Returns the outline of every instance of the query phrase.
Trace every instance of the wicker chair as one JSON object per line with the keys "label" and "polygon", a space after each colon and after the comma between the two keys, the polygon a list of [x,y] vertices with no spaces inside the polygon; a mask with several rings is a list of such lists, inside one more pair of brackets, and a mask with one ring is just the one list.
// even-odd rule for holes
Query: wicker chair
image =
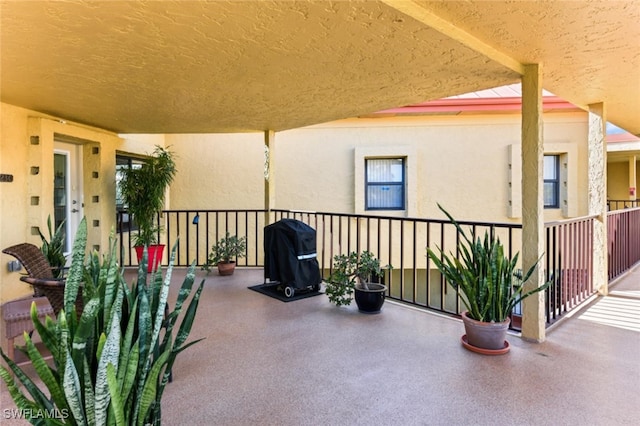
{"label": "wicker chair", "polygon": [[[10,255],[19,260],[28,274],[23,276],[19,279],[35,287],[33,292],[37,295],[43,295],[47,297],[56,317],[64,306],[64,297],[65,279],[58,279],[54,278],[51,266],[41,250],[35,245],[28,243],[22,243],[4,249],[2,252]],[[79,316],[83,307],[81,291],[79,291],[76,301],[76,310]]]}

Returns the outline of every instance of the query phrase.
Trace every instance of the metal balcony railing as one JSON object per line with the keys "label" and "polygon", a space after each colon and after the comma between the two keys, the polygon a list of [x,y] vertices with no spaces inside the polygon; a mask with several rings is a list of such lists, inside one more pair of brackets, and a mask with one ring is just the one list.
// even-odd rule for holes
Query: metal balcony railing
{"label": "metal balcony railing", "polygon": [[[199,265],[204,264],[211,246],[228,232],[247,239],[247,256],[236,260],[239,267],[260,267],[264,265],[263,232],[265,226],[283,218],[293,218],[306,223],[315,229],[317,234],[317,256],[324,279],[331,273],[333,255],[366,250],[373,252],[383,264],[393,265],[393,270],[385,276],[389,298],[452,315],[458,315],[463,307],[459,297],[445,282],[426,255],[426,247],[456,253],[458,237],[454,226],[445,220],[283,210],[166,210],[157,218],[162,230],[157,237],[170,248],[177,243],[176,266],[187,266],[194,261]],[[553,283],[545,293],[547,324],[551,324],[576,307],[594,292],[592,277],[593,229],[594,217],[587,217],[547,224],[545,256],[543,262],[547,279]],[[618,276],[640,259],[640,209],[609,213],[609,279]],[[480,236],[487,232],[500,238],[509,257],[522,250],[522,226],[518,224],[460,221],[461,225],[475,237]],[[124,267],[138,264],[132,246],[133,226],[123,211],[117,215],[120,240],[121,263]],[[515,311],[514,326],[518,328],[519,312]],[[168,261],[166,253],[163,265]]]}

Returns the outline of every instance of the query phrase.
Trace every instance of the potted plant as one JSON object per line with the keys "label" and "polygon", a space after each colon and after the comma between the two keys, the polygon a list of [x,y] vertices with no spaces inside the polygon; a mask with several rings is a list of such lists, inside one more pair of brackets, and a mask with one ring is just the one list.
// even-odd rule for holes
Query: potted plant
{"label": "potted plant", "polygon": [[466,333],[462,338],[463,344],[469,349],[477,352],[489,354],[500,354],[508,352],[509,346],[505,338],[513,308],[522,300],[549,287],[550,281],[523,294],[523,284],[532,274],[538,262],[529,268],[524,275],[518,267],[519,252],[510,258],[505,255],[503,246],[499,239],[486,232],[483,238],[479,237],[474,241],[464,231],[459,224],[442,206],[438,205],[455,227],[460,238],[458,246],[459,258],[452,253],[446,254],[438,247],[439,253],[427,248],[428,256],[447,281],[460,295],[466,310],[462,315]]}
{"label": "potted plant", "polygon": [[[204,280],[194,289],[195,263],[189,268],[177,299],[173,303],[169,297],[170,278],[177,245],[173,249],[166,275],[163,279],[159,272],[148,277],[145,257],[138,270],[138,278],[128,287],[118,263],[115,238],[110,238],[110,252],[103,257],[94,251],[86,261],[87,221],[83,219],[78,228],[65,288],[65,306],[55,322],[48,317],[43,324],[37,317],[36,305],[32,304],[31,315],[35,328],[52,357],[54,362],[46,362],[28,334],[24,334],[26,353],[33,365],[25,372],[0,350],[0,354],[8,366],[0,366],[0,375],[17,407],[31,424],[143,425],[161,425],[161,399],[165,388],[170,379],[172,367],[179,353],[198,341],[187,342],[196,314]],[[77,293],[82,292],[84,307],[81,316],[77,315],[74,305]]]}
{"label": "potted plant", "polygon": [[[387,287],[377,281],[383,275],[383,271],[378,260],[373,253],[366,251],[359,253],[354,251],[350,253],[334,256],[333,270],[326,283],[326,292],[330,301],[338,306],[350,305],[355,293],[356,303],[360,312],[367,313],[379,313],[383,304]],[[384,269],[393,269],[389,264]]]}
{"label": "potted plant", "polygon": [[52,226],[51,217],[48,215],[47,223],[49,238],[48,240],[42,232],[38,230],[42,243],[41,250],[47,259],[50,266],[51,265],[53,277],[57,279],[63,277],[67,260],[64,254],[65,221],[63,219],[54,232]]}
{"label": "potted plant", "polygon": [[201,269],[206,270],[208,275],[213,265],[217,265],[219,274],[224,276],[233,274],[236,264],[236,259],[244,257],[246,252],[246,237],[231,236],[228,231],[225,236],[219,240],[212,246],[206,262]]}
{"label": "potted plant", "polygon": [[147,248],[149,261],[148,272],[156,269],[162,258],[164,245],[158,243],[158,234],[161,228],[156,224],[157,217],[164,204],[165,194],[176,173],[176,167],[173,153],[157,145],[151,156],[145,160],[142,167],[125,169],[120,183],[120,189],[125,205],[138,227],[138,232],[134,239],[134,245],[140,262],[145,247]]}

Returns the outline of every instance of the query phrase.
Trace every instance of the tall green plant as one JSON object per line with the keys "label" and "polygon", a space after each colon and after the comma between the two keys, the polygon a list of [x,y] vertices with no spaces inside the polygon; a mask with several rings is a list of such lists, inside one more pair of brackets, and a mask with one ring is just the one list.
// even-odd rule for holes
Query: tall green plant
{"label": "tall green plant", "polygon": [[54,232],[52,227],[51,216],[48,216],[47,222],[48,232],[48,239],[39,229],[38,231],[42,241],[41,250],[47,259],[51,267],[54,278],[62,278],[64,274],[64,269],[66,262],[66,258],[64,254],[65,226],[64,228],[65,221],[63,220],[58,226]]}
{"label": "tall green plant", "polygon": [[[383,271],[379,261],[372,252],[364,251],[360,253],[354,251],[347,254],[335,255],[333,261],[333,270],[326,283],[326,287],[325,291],[330,301],[338,306],[345,305],[350,305],[356,285],[360,285],[368,289],[367,283],[375,276],[382,276]],[[384,269],[392,269],[392,265],[387,265]]]}
{"label": "tall green plant", "polygon": [[120,184],[121,193],[128,210],[132,215],[139,228],[134,244],[138,246],[146,246],[157,243],[157,235],[160,229],[156,224],[156,218],[163,206],[166,190],[173,180],[177,171],[173,153],[157,145],[152,155],[146,159],[142,167],[125,169]]}
{"label": "tall green plant", "polygon": [[427,248],[428,255],[449,284],[461,294],[463,303],[472,319],[485,322],[504,322],[515,306],[522,300],[538,292],[545,290],[551,283],[548,282],[523,294],[523,285],[532,275],[539,261],[529,268],[523,276],[517,268],[519,253],[515,254],[512,258],[505,256],[503,246],[498,237],[490,237],[487,231],[483,238],[479,237],[474,241],[466,234],[459,224],[442,206],[438,205],[456,228],[458,234],[461,238],[458,245],[459,257],[451,253],[445,254],[439,246],[439,254]]}
{"label": "tall green plant", "polygon": [[[194,321],[204,281],[192,292],[195,275],[195,261],[189,268],[173,308],[168,307],[168,294],[177,246],[173,247],[170,261],[164,279],[159,271],[148,275],[146,253],[139,267],[137,280],[128,287],[116,260],[116,243],[112,235],[109,253],[102,258],[94,251],[84,265],[87,230],[84,218],[79,227],[73,249],[71,266],[65,286],[65,309],[61,311],[56,322],[48,317],[44,323],[39,321],[34,303],[30,312],[35,327],[53,358],[53,367],[47,364],[27,333],[25,332],[26,352],[43,384],[41,388],[33,382],[21,368],[0,351],[9,368],[0,367],[0,374],[17,406],[33,425],[161,425],[161,398],[177,355],[199,340],[185,343]],[[84,307],[80,316],[76,313],[74,301],[79,290],[83,293]],[[190,302],[185,304],[193,292]]]}

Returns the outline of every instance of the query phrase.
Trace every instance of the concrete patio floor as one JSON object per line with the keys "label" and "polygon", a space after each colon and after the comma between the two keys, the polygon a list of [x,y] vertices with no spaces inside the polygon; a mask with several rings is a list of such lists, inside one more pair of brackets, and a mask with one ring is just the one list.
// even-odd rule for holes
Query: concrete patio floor
{"label": "concrete patio floor", "polygon": [[[198,273],[206,282],[190,339],[206,338],[179,355],[174,370],[173,382],[167,386],[163,400],[163,424],[168,425],[573,425],[636,425],[640,416],[640,271],[635,270],[611,288],[611,296],[597,299],[549,331],[544,344],[527,343],[515,335],[509,335],[510,353],[493,357],[470,352],[461,346],[462,323],[458,320],[387,301],[380,315],[361,315],[354,306],[338,308],[330,304],[324,295],[286,303],[246,289],[263,281],[263,269],[238,269],[232,277],[219,277],[215,271],[208,276]],[[175,270],[172,291],[178,290],[185,270]],[[1,408],[13,406],[3,384]],[[24,424],[3,417],[2,424]]]}

